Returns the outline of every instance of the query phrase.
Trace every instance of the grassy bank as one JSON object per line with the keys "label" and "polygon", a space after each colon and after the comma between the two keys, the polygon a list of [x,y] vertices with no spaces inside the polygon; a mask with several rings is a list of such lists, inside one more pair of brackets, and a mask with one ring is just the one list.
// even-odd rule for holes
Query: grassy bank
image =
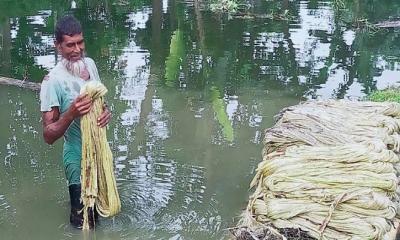
{"label": "grassy bank", "polygon": [[382,90],[378,90],[371,93],[367,98],[368,100],[373,101],[379,102],[388,101],[399,102],[400,104],[400,88],[387,88],[389,89]]}

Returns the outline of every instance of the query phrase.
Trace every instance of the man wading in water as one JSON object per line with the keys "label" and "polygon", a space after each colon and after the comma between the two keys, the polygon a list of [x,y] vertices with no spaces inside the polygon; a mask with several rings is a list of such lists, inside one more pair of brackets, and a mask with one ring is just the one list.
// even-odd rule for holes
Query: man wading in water
{"label": "man wading in water", "polygon": [[[41,108],[43,123],[43,136],[46,143],[51,144],[64,135],[63,157],[63,161],[68,182],[71,205],[70,221],[73,226],[80,228],[83,223],[83,215],[81,210],[83,206],[80,200],[81,194],[81,186],[80,182],[82,153],[80,123],[80,117],[84,115],[90,111],[92,104],[91,99],[85,95],[80,95],[80,90],[83,84],[89,81],[100,81],[97,69],[93,60],[84,56],[85,45],[81,26],[78,20],[71,16],[65,16],[57,22],[55,33],[55,45],[58,52],[62,58],[58,63],[43,80],[40,93]],[[109,122],[111,118],[111,112],[104,105],[103,112],[98,119],[98,125],[102,127],[106,126]],[[89,223],[93,228],[93,220],[97,215],[95,211],[94,215],[89,216]]]}

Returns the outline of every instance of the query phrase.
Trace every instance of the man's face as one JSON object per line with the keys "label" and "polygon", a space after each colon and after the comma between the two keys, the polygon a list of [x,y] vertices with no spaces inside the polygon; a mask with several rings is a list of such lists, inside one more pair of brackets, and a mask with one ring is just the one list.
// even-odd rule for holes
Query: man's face
{"label": "man's face", "polygon": [[62,56],[64,58],[72,62],[78,61],[78,60],[82,59],[84,52],[85,48],[84,39],[82,33],[78,34],[76,34],[72,36],[64,35],[63,36],[63,41],[60,43],[56,42],[56,46],[59,52]]}

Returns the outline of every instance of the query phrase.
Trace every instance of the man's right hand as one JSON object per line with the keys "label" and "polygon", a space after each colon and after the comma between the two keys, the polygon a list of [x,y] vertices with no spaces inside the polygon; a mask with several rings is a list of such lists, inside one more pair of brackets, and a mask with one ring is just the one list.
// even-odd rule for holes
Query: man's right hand
{"label": "man's right hand", "polygon": [[74,119],[82,116],[86,114],[90,111],[92,104],[92,99],[86,94],[81,94],[74,100],[70,107],[68,111],[69,113],[73,118]]}
{"label": "man's right hand", "polygon": [[86,114],[90,111],[92,104],[92,100],[85,94],[81,94],[75,99],[66,113],[62,115],[60,115],[59,107],[52,107],[51,111],[43,112],[42,116],[43,122],[43,134],[45,141],[49,144],[53,144],[58,138],[62,137],[74,119],[82,116]]}

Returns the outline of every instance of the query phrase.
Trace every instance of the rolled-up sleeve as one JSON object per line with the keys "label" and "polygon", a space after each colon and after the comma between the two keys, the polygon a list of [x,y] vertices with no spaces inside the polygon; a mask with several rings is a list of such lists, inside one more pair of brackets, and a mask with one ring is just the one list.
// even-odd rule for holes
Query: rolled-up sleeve
{"label": "rolled-up sleeve", "polygon": [[54,81],[49,80],[46,76],[41,85],[40,98],[40,109],[42,112],[51,111],[52,106],[53,107],[60,107],[59,90],[56,85],[56,82]]}

